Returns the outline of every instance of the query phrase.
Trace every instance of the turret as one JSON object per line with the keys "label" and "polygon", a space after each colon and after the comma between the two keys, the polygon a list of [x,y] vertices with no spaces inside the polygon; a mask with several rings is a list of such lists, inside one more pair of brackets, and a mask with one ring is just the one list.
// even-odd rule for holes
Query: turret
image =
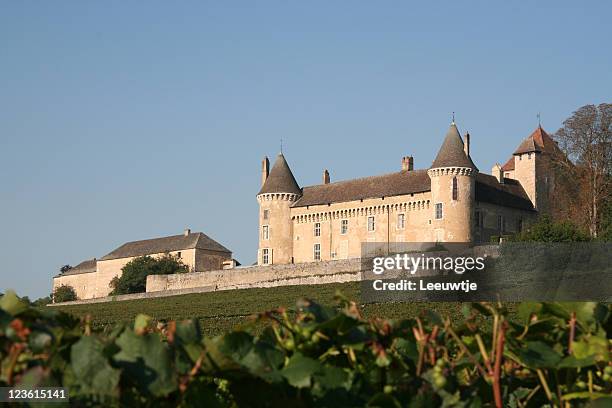
{"label": "turret", "polygon": [[514,167],[513,178],[518,180],[532,202],[535,208],[541,213],[547,213],[550,209],[550,202],[552,191],[554,184],[553,178],[554,174],[551,170],[551,157],[562,153],[554,141],[544,130],[540,125],[536,130],[520,144],[513,154],[514,158]]}
{"label": "turret", "polygon": [[432,219],[433,241],[440,242],[452,242],[471,243],[473,239],[473,225],[472,216],[474,212],[475,198],[475,177],[478,171],[468,154],[469,148],[465,146],[456,125],[452,121],[443,143],[437,155],[428,172],[431,181],[432,207]]}
{"label": "turret", "polygon": [[258,264],[284,264],[293,262],[293,227],[290,210],[293,203],[302,196],[302,191],[295,179],[282,152],[277,157],[272,169],[267,174],[267,159],[264,159],[262,174],[263,185],[257,196],[260,208],[259,215],[259,239]]}

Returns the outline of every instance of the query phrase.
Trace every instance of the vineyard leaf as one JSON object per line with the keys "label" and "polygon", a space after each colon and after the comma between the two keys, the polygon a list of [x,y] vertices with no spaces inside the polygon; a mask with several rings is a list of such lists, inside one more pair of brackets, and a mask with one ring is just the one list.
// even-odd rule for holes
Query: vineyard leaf
{"label": "vineyard leaf", "polygon": [[200,327],[198,321],[190,319],[181,322],[177,322],[175,336],[180,342],[180,343],[185,345],[187,344],[200,343],[201,339]]}
{"label": "vineyard leaf", "polygon": [[314,379],[322,389],[327,389],[344,388],[348,390],[350,389],[350,385],[349,376],[347,371],[339,367],[330,366],[322,366],[320,370],[314,375]]}
{"label": "vineyard leaf", "polygon": [[290,359],[286,367],[283,367],[282,374],[291,385],[299,388],[310,387],[312,375],[321,369],[321,365],[319,361],[304,356],[300,353],[295,353]]}
{"label": "vineyard leaf", "polygon": [[400,408],[401,406],[399,402],[392,396],[387,394],[381,393],[377,393],[367,402],[367,407],[386,408]]}
{"label": "vineyard leaf", "polygon": [[18,298],[14,291],[8,290],[0,299],[0,309],[2,309],[11,315],[16,316],[25,311],[29,309],[27,303]]}
{"label": "vineyard leaf", "polygon": [[416,343],[412,341],[407,340],[403,338],[395,338],[395,347],[401,354],[403,356],[415,361],[417,360],[419,356]]}
{"label": "vineyard leaf", "polygon": [[135,319],[134,328],[134,329],[138,334],[142,334],[149,326],[152,320],[152,317],[145,314],[138,314]]}
{"label": "vineyard leaf", "polygon": [[240,362],[245,367],[253,374],[271,382],[277,382],[282,380],[282,376],[279,368],[285,360],[284,353],[270,345],[259,341],[249,352]]}
{"label": "vineyard leaf", "polygon": [[114,358],[122,368],[124,368],[127,374],[141,390],[156,396],[163,396],[175,390],[177,386],[177,382],[176,375],[172,368],[172,364],[169,351],[166,345],[161,341],[161,337],[156,333],[147,334],[142,336],[137,336],[132,330],[125,330],[115,343],[122,349]]}
{"label": "vineyard leaf", "polygon": [[113,368],[109,363],[103,352],[104,346],[98,339],[92,336],[84,336],[76,343],[71,347],[71,357],[72,369],[74,373],[74,380],[79,387],[79,393],[86,394],[109,395],[116,395],[118,391],[117,387],[120,377],[120,370]]}
{"label": "vineyard leaf", "polygon": [[253,337],[249,334],[245,332],[232,332],[223,336],[219,344],[219,351],[230,357],[235,361],[238,362],[247,355],[253,346]]}
{"label": "vineyard leaf", "polygon": [[519,356],[522,362],[527,366],[531,368],[552,368],[557,366],[561,360],[562,356],[545,343],[538,341],[534,341],[530,342],[526,342],[526,347],[518,351]]}
{"label": "vineyard leaf", "polygon": [[572,354],[576,359],[581,360],[591,358],[597,361],[608,361],[609,359],[608,345],[606,339],[595,336],[591,336],[575,342],[572,347]]}
{"label": "vineyard leaf", "polygon": [[542,303],[536,302],[521,302],[518,307],[517,313],[519,318],[523,323],[528,324],[532,314],[536,313],[536,314],[540,312],[542,308]]}

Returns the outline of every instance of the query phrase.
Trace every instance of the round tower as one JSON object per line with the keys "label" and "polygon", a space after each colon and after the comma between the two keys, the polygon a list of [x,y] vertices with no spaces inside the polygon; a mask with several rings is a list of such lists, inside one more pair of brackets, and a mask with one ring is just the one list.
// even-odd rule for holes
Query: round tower
{"label": "round tower", "polygon": [[262,187],[257,196],[259,207],[259,240],[258,265],[293,263],[293,225],[291,217],[291,207],[302,195],[302,191],[295,179],[284,156],[280,152],[272,168],[269,172],[269,160],[265,158],[262,165]]}
{"label": "round tower", "polygon": [[473,243],[473,218],[475,202],[475,180],[478,170],[469,156],[469,139],[467,135],[465,144],[460,135],[456,125],[452,122],[438,153],[428,172],[431,181],[432,207],[432,239],[436,242],[450,242]]}

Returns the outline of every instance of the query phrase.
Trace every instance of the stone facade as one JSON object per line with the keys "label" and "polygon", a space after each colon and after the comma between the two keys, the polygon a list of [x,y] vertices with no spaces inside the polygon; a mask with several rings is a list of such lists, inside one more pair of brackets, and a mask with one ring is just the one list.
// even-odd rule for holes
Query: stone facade
{"label": "stone facade", "polygon": [[146,256],[157,258],[168,255],[175,257],[188,267],[191,272],[218,270],[222,269],[224,263],[232,259],[232,253],[202,233],[193,233],[187,230],[181,235],[127,243],[101,258],[84,262],[71,270],[57,276],[53,280],[53,292],[58,286],[67,285],[73,287],[79,299],[88,299],[106,297],[112,290],[110,283],[113,278],[121,275],[123,267],[129,262],[139,257]]}
{"label": "stone facade", "polygon": [[[331,183],[328,170],[324,170],[322,185],[299,188],[284,156],[280,153],[273,168],[269,171],[269,161],[265,157],[262,169],[262,189],[257,196],[259,207],[259,236],[258,265],[311,262],[360,258],[363,242],[376,242],[389,245],[394,242],[455,242],[476,243],[489,242],[491,237],[518,232],[536,218],[538,213],[548,211],[547,194],[550,177],[548,151],[557,147],[541,128],[524,140],[505,166],[495,165],[491,176],[481,174],[471,160],[468,133],[462,138],[453,122],[433,165],[428,170],[414,170],[412,157],[402,157],[402,172],[383,176]],[[387,184],[389,188],[380,188],[380,184]],[[428,177],[423,180],[424,171]]]}

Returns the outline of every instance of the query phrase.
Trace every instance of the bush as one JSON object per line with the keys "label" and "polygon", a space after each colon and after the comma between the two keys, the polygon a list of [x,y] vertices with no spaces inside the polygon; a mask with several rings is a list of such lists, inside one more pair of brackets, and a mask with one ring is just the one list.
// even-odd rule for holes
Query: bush
{"label": "bush", "polygon": [[159,258],[155,258],[148,256],[139,257],[132,260],[125,265],[122,269],[122,274],[118,277],[113,278],[109,286],[113,288],[111,295],[116,295],[146,292],[146,277],[149,275],[161,275],[179,273],[184,273],[189,271],[188,267],[177,257],[167,254]]}
{"label": "bush", "polygon": [[570,222],[553,222],[549,216],[543,216],[537,222],[533,224],[526,230],[514,236],[512,240],[516,241],[549,242],[582,242],[590,240],[590,236]]}
{"label": "bush", "polygon": [[78,300],[76,292],[72,286],[66,285],[61,285],[54,290],[53,295],[53,299],[55,303],[65,302],[70,301]]}
{"label": "bush", "polygon": [[407,320],[389,321],[379,319],[365,320],[355,303],[339,297],[337,307],[326,307],[307,300],[300,300],[292,312],[280,308],[252,317],[271,323],[258,337],[246,330],[236,330],[214,338],[201,338],[197,320],[161,323],[139,314],[132,325],[120,324],[105,332],[92,332],[88,318],[79,320],[60,312],[30,308],[11,292],[0,300],[0,386],[52,384],[68,387],[72,406],[202,406],[297,407],[418,406],[422,407],[457,406],[523,406],[586,406],[593,400],[609,404],[612,391],[609,344],[610,330],[610,309],[607,305],[592,303],[522,303],[516,321],[510,320],[503,306],[478,302],[464,309],[465,321],[454,321],[431,312]]}

